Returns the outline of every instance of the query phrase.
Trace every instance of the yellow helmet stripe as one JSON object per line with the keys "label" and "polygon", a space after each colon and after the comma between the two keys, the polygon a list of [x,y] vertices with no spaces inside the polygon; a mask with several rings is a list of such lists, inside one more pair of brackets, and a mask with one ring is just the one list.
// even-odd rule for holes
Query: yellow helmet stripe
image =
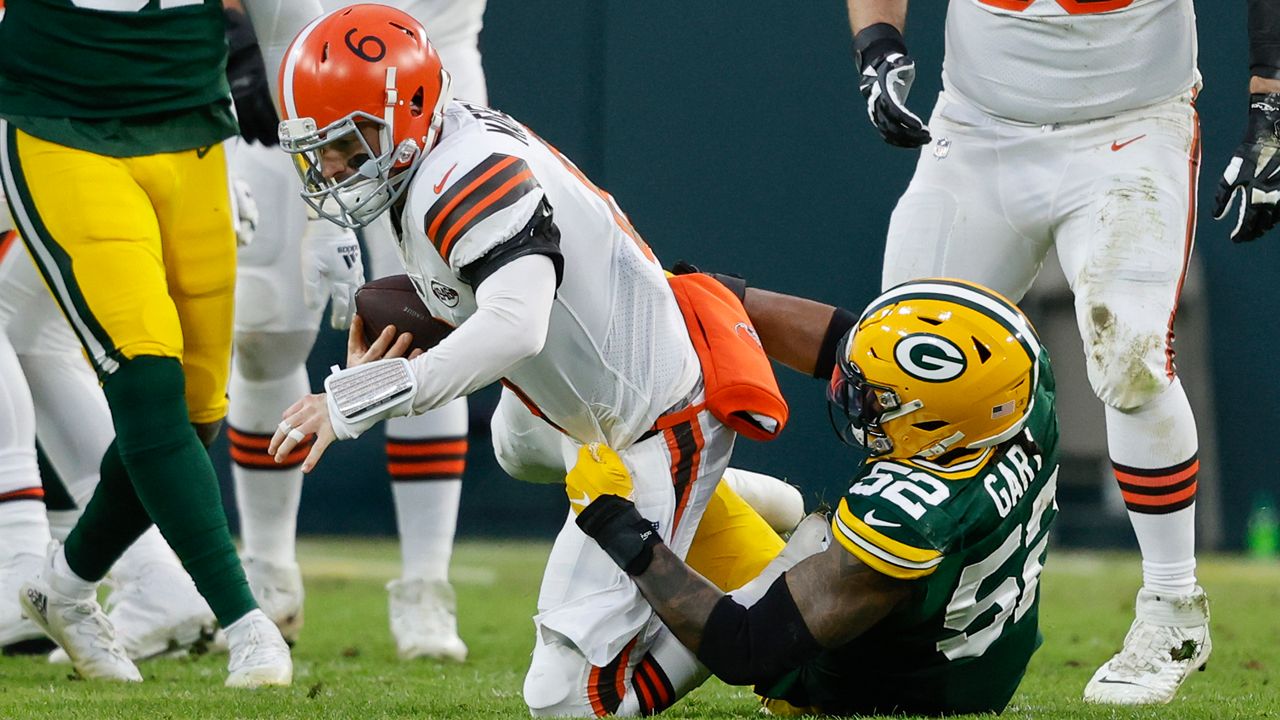
{"label": "yellow helmet stripe", "polygon": [[833,521],[833,535],[840,544],[860,561],[875,570],[885,575],[898,579],[909,580],[926,576],[935,571],[935,566],[920,568],[906,567],[884,559],[873,551],[873,547],[844,527],[837,516]]}

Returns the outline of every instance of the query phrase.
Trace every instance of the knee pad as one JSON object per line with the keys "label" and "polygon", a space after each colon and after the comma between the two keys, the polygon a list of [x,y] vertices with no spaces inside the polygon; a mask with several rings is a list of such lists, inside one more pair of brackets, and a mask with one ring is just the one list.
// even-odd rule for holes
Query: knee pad
{"label": "knee pad", "polygon": [[279,332],[238,331],[235,335],[235,351],[234,362],[235,372],[245,379],[258,382],[278,379],[289,375],[304,364],[316,337],[316,329],[304,331]]}
{"label": "knee pad", "polygon": [[1107,406],[1123,411],[1130,411],[1146,405],[1164,392],[1173,381],[1170,350],[1167,345],[1167,329],[1141,330],[1133,327],[1105,304],[1094,304],[1081,312],[1085,315],[1080,323],[1085,347],[1088,379],[1097,397]]}

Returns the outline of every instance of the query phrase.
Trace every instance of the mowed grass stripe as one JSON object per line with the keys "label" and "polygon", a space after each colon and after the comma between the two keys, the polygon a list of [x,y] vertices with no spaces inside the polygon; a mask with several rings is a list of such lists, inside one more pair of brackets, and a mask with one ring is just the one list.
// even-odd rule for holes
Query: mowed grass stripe
{"label": "mowed grass stripe", "polygon": [[[141,667],[148,681],[139,686],[122,687],[67,680],[67,669],[29,658],[0,658],[0,718],[40,719],[120,718],[528,718],[520,693],[532,643],[532,614],[549,543],[463,542],[453,555],[462,633],[472,652],[466,665],[396,661],[387,623],[385,582],[399,572],[398,550],[393,540],[304,540],[300,556],[307,578],[306,628],[295,651],[296,679],[293,688],[238,693],[223,688],[226,656],[154,661]],[[1280,601],[1280,566],[1218,556],[1203,559],[1199,574],[1212,600],[1215,648],[1207,673],[1196,673],[1173,706],[1149,709],[1099,708],[1084,705],[1078,698],[1089,676],[1119,645],[1132,617],[1132,601],[1141,575],[1136,555],[1051,553],[1044,583],[1042,618],[1046,640],[1005,718],[1280,718],[1280,624],[1275,620]],[[663,715],[672,718],[760,718],[750,691],[712,681]]]}

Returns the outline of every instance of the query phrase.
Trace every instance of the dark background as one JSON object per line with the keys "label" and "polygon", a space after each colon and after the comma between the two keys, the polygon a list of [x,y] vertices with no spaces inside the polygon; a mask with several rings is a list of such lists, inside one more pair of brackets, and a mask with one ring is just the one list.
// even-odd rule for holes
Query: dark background
{"label": "dark background", "polygon": [[[877,292],[883,240],[892,207],[909,182],[916,154],[884,145],[868,122],[857,84],[844,5],[838,0],[743,1],[489,0],[481,42],[492,104],[534,128],[615,196],[665,264],[684,257],[705,267],[742,273],[754,284],[860,309]],[[1217,416],[1198,418],[1202,429],[1218,431],[1224,539],[1230,548],[1241,545],[1246,515],[1261,492],[1276,492],[1272,435],[1280,400],[1272,354],[1280,343],[1274,290],[1280,256],[1280,234],[1248,246],[1232,246],[1225,223],[1211,221],[1212,200],[1219,174],[1240,138],[1247,108],[1247,43],[1244,2],[1197,1],[1204,89],[1198,102],[1205,134],[1197,247],[1209,292],[1209,336],[1178,335],[1178,344],[1208,344]],[[809,506],[838,498],[857,458],[829,432],[821,384],[784,372],[780,378],[792,407],[791,425],[773,444],[740,441],[733,464],[782,476],[804,488]],[[305,485],[299,532],[392,534],[395,527],[379,429],[358,440],[333,447]],[[459,534],[553,536],[566,507],[560,486],[530,486],[505,477],[492,458],[486,417],[497,395],[492,387],[473,399],[473,432],[459,524]],[[945,2],[914,2],[906,37],[920,68],[910,105],[925,116],[939,88]],[[312,377],[318,380],[343,353],[342,338],[326,330],[313,354]],[[214,449],[231,508],[225,444]]]}

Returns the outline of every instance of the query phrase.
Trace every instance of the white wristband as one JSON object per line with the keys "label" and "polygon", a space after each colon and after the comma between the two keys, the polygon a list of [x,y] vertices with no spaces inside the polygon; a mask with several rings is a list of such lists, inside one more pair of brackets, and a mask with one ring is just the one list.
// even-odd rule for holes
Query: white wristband
{"label": "white wristband", "polygon": [[337,440],[353,439],[384,419],[412,414],[412,402],[417,390],[417,379],[405,358],[379,360],[347,369],[332,368],[332,372],[325,381],[330,418]]}

